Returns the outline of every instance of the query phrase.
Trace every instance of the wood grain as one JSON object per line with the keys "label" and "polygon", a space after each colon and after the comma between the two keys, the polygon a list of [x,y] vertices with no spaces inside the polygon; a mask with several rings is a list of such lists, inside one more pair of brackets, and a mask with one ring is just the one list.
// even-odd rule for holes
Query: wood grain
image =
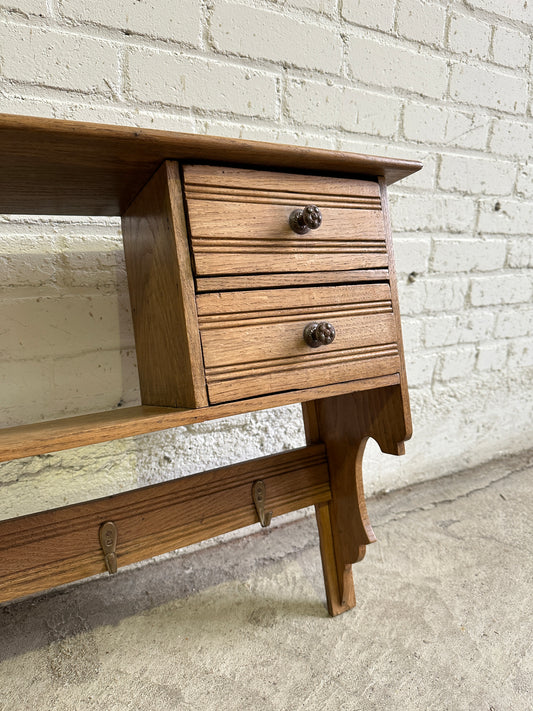
{"label": "wood grain", "polygon": [[106,521],[113,521],[118,529],[117,558],[120,567],[191,544],[254,523],[258,520],[251,494],[252,482],[261,478],[266,484],[266,505],[276,516],[311,505],[326,502],[331,498],[324,445],[316,445],[229,466],[101,499],[0,522],[0,602],[106,571],[106,567],[98,536],[100,525]]}
{"label": "wood grain", "polygon": [[379,387],[399,383],[399,374],[340,383],[317,388],[307,388],[218,405],[187,410],[144,406],[126,408],[0,429],[0,462],[75,448],[108,441],[241,414],[353,391]]}
{"label": "wood grain", "polygon": [[197,320],[193,280],[192,276],[178,165],[167,160],[138,195],[123,217],[122,227],[137,356],[142,404],[188,408],[207,406],[207,398]]}
{"label": "wood grain", "polygon": [[317,507],[317,513],[329,614],[336,615],[356,605],[351,565],[363,559],[367,545],[376,540],[369,520],[364,496],[362,466],[364,448],[369,437],[375,439],[383,452],[397,455],[404,454],[404,442],[410,435],[404,415],[404,408],[400,384],[368,391],[337,396],[314,401],[303,405],[306,435],[309,444],[319,440],[326,444],[332,499],[327,505],[327,510],[322,506]]}
{"label": "wood grain", "polygon": [[[210,402],[216,403],[248,397],[259,394],[323,385],[391,374],[398,371],[399,363],[389,286],[385,284],[265,290],[198,295],[198,310],[206,377]],[[333,343],[321,348],[310,348],[302,338],[305,325],[314,321],[327,321],[334,325],[337,334]]]}
{"label": "wood grain", "polygon": [[416,161],[399,160],[312,148],[137,128],[96,124],[2,114],[0,118],[0,150],[2,157],[2,170],[0,174],[0,214],[121,215],[165,159],[183,160],[309,171],[330,172],[355,176],[384,176],[388,185],[420,169],[422,165]]}
{"label": "wood grain", "polygon": [[[255,288],[265,288],[279,286],[298,286],[332,284],[353,284],[371,281],[389,281],[389,269],[362,269],[360,270],[349,270],[329,272],[306,272],[279,274],[255,274],[253,278],[253,284]],[[202,277],[196,278],[196,289],[198,293],[224,291],[243,290],[250,289],[250,276],[238,276]]]}
{"label": "wood grain", "polygon": [[406,440],[410,439],[412,432],[412,423],[405,360],[401,323],[400,310],[394,253],[387,188],[384,180],[380,179],[379,183],[381,192],[387,249],[390,259],[390,279],[391,297],[396,324],[397,342],[399,347],[400,363],[400,379],[401,385],[400,390],[403,409],[403,417],[406,430],[404,438]]}
{"label": "wood grain", "polygon": [[[196,276],[290,272],[312,272],[386,267],[388,261],[378,184],[374,182],[208,166],[184,166],[184,184]],[[320,228],[305,235],[296,235],[288,224],[291,211],[315,203],[321,210],[323,219]]]}

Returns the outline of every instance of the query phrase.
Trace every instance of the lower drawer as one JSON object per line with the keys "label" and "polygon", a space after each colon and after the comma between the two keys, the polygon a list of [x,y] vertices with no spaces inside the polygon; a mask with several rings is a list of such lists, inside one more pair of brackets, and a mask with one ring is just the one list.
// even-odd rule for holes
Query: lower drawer
{"label": "lower drawer", "polygon": [[[400,363],[395,322],[389,284],[381,284],[295,288],[198,294],[197,299],[199,322],[209,400],[211,404],[226,402],[265,394],[312,387],[392,374],[400,371]],[[312,348],[303,337],[307,325],[325,321],[335,327],[335,337],[332,343]]]}

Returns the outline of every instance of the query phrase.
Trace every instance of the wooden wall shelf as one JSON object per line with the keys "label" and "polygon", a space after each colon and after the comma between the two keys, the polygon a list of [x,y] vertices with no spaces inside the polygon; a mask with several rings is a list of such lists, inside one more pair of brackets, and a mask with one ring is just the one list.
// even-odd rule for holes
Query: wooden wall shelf
{"label": "wooden wall shelf", "polygon": [[362,486],[361,460],[366,440],[372,436],[386,453],[401,454],[411,431],[386,186],[422,168],[418,162],[222,138],[6,115],[0,117],[0,214],[121,215],[141,389],[142,406],[0,429],[0,461],[27,457],[298,402],[302,403],[308,446],[122,494],[0,522],[0,602],[118,567],[262,520],[310,505],[316,508],[329,612],[335,615],[356,605],[350,565],[362,559],[366,545],[375,540],[367,515]]}

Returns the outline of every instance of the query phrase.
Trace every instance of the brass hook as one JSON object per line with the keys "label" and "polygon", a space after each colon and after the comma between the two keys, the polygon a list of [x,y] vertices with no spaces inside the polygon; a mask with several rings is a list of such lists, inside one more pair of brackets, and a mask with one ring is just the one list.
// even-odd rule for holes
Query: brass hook
{"label": "brass hook", "polygon": [[262,527],[269,527],[273,515],[273,511],[265,512],[266,487],[263,480],[254,481],[252,488],[252,495],[257,514]]}
{"label": "brass hook", "polygon": [[111,522],[106,522],[101,525],[99,531],[99,537],[101,546],[105,557],[106,568],[111,575],[117,572],[117,562],[116,549],[118,533],[115,523]]}

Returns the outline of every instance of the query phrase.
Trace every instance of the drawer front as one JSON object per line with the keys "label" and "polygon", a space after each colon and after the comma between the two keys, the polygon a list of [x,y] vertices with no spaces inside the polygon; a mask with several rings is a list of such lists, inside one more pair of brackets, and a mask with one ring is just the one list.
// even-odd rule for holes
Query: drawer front
{"label": "drawer front", "polygon": [[[392,309],[390,287],[386,284],[281,289],[201,294],[197,296],[199,322],[209,399],[212,404],[252,397],[258,395],[319,386],[397,373],[400,367],[395,321]],[[303,332],[308,323],[324,321],[332,323],[336,331],[335,341],[328,345],[312,348],[304,341]]]}
{"label": "drawer front", "polygon": [[[384,222],[378,184],[370,181],[279,173],[243,169],[188,165],[184,167],[184,186],[196,276],[350,270],[388,267]],[[322,214],[322,225],[304,235],[297,235],[289,226],[289,217],[292,211],[310,204],[318,205]]]}

